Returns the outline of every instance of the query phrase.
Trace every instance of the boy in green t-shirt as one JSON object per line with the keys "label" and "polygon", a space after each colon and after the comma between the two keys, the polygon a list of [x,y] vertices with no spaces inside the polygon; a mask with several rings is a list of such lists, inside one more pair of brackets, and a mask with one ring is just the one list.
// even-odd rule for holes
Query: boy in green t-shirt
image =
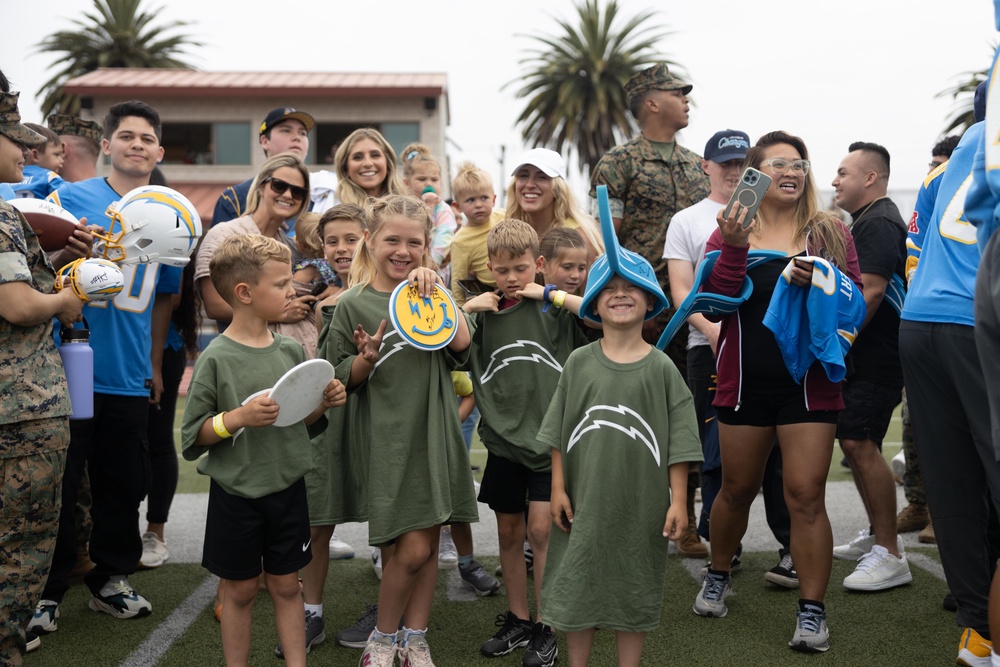
{"label": "boy in green t-shirt", "polygon": [[305,612],[296,574],[311,559],[309,518],[304,477],[313,464],[309,439],[326,428],[325,409],[345,404],[347,391],[337,379],[324,388],[322,404],[303,421],[280,429],[272,426],[279,415],[279,405],[266,394],[243,403],[244,398],[271,387],[284,373],[305,360],[304,348],[294,340],[269,331],[267,322],[280,320],[294,297],[289,250],[284,244],[260,235],[237,235],[223,241],[210,263],[212,285],[234,310],[232,324],[205,349],[195,366],[182,425],[182,453],[188,461],[207,455],[199,464],[199,472],[212,476],[202,565],[224,581],[225,599],[221,615],[223,650],[228,664],[246,664],[249,655],[251,613],[262,565],[275,610],[275,621],[287,665],[306,665]]}
{"label": "boy in green t-shirt", "polygon": [[668,304],[650,264],[639,255],[619,248],[608,214],[602,216],[607,254],[599,257],[591,268],[579,314],[603,325],[603,339],[575,351],[569,358],[538,434],[538,440],[551,448],[552,469],[551,517],[559,529],[551,534],[542,598],[542,618],[566,634],[569,667],[587,665],[595,629],[604,628],[616,631],[618,666],[639,666],[646,634],[659,625],[668,540],[680,540],[687,523],[686,497],[689,462],[701,460],[702,456],[692,398],[680,373],[667,356],[642,340],[643,322],[654,317]]}
{"label": "boy in green t-shirt", "polygon": [[[487,236],[488,266],[500,289],[471,298],[464,307],[476,322],[468,362],[481,415],[479,434],[489,453],[478,498],[496,512],[502,569],[510,607],[497,633],[479,647],[482,654],[493,658],[527,646],[522,662],[525,667],[548,667],[555,662],[557,651],[555,632],[546,624],[530,621],[523,543],[526,535],[534,555],[535,600],[539,609],[551,519],[549,513],[551,459],[547,447],[536,440],[538,429],[570,353],[587,342],[572,313],[562,308],[566,293],[560,291],[552,304],[530,298],[543,289],[533,283],[543,264],[537,234],[528,223],[507,218],[496,224]],[[547,302],[551,290],[546,288],[543,294]],[[527,531],[524,516],[527,499]]]}

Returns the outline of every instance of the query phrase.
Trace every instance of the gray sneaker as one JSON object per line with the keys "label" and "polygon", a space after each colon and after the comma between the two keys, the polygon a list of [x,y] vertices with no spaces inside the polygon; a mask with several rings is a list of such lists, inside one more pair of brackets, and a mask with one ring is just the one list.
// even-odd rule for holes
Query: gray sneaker
{"label": "gray sneaker", "polygon": [[827,626],[825,613],[820,613],[796,611],[797,620],[796,627],[792,640],[788,643],[791,649],[802,652],[826,652],[829,648],[829,634]]}
{"label": "gray sneaker", "polygon": [[732,580],[730,575],[718,575],[709,573],[704,579],[703,586],[697,597],[693,606],[693,612],[701,616],[719,618],[726,617],[728,610],[724,600],[732,594]]}
{"label": "gray sneaker", "polygon": [[478,596],[490,596],[497,592],[500,588],[500,584],[493,576],[489,575],[478,561],[474,560],[467,566],[459,565],[459,572],[463,581],[471,587]]}
{"label": "gray sneaker", "polygon": [[366,603],[367,611],[360,617],[356,621],[353,625],[340,631],[337,635],[337,642],[342,646],[350,648],[359,648],[363,649],[368,645],[369,637],[376,626],[378,613],[378,608],[377,604],[373,605]]}
{"label": "gray sneaker", "polygon": [[[326,640],[324,618],[309,611],[305,611],[305,618],[306,644],[306,654],[310,652],[312,647],[321,643]],[[275,650],[275,654],[278,658],[285,659],[280,641]]]}

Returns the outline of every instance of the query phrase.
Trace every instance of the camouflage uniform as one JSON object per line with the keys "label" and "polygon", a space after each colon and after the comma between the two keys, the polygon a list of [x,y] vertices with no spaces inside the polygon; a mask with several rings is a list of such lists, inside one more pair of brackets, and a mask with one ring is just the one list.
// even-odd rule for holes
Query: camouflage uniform
{"label": "camouflage uniform", "polygon": [[903,482],[905,496],[909,504],[926,507],[926,499],[921,472],[916,450],[914,437],[909,415],[908,404],[904,388],[902,396],[902,445],[905,463]]}
{"label": "camouflage uniform", "polygon": [[[24,648],[24,628],[37,603],[49,569],[58,526],[61,492],[60,488],[69,438],[68,417],[71,409],[64,371],[52,337],[52,320],[24,328],[0,318],[0,473],[3,481],[0,502],[0,665],[20,665]],[[56,274],[24,217],[6,203],[0,202],[0,284],[22,281],[41,293],[52,293]],[[20,126],[16,94],[0,93],[0,132],[18,143],[33,145],[44,139]]]}
{"label": "camouflage uniform", "polygon": [[65,135],[82,137],[91,141],[100,149],[104,131],[101,125],[95,121],[82,119],[74,115],[60,114],[53,114],[47,117],[47,125],[52,131],[61,136]]}
{"label": "camouflage uniform", "polygon": [[[602,157],[592,175],[590,195],[596,198],[596,186],[606,184],[612,204],[612,216],[623,219],[618,234],[621,245],[644,256],[654,268],[659,282],[665,294],[670,295],[666,261],[663,257],[667,229],[674,214],[707,198],[710,191],[708,178],[701,168],[701,156],[677,144],[670,162],[666,162],[649,140],[640,135],[627,143],[614,148]],[[666,351],[683,374],[686,368],[687,329],[677,334]],[[661,332],[674,312],[674,307],[662,312],[656,319]]]}

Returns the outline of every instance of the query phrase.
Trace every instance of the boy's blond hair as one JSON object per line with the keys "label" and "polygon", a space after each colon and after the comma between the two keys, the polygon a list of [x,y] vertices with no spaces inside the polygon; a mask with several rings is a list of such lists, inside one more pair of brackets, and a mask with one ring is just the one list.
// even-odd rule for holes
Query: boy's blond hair
{"label": "boy's blond hair", "polygon": [[539,254],[539,240],[536,232],[532,226],[526,222],[515,219],[508,218],[498,222],[490,231],[487,236],[487,252],[490,259],[505,257],[513,258],[518,257],[526,252],[530,252],[533,258],[537,258]]}
{"label": "boy's blond hair", "polygon": [[256,234],[237,234],[226,239],[222,242],[210,261],[209,267],[210,277],[213,285],[222,298],[232,306],[236,300],[235,287],[242,282],[252,286],[259,283],[265,263],[272,260],[291,264],[291,251],[286,245],[271,238]]}
{"label": "boy's blond hair", "polygon": [[322,239],[320,238],[318,226],[321,214],[313,212],[303,212],[299,217],[296,223],[296,243],[299,250],[305,258],[312,259],[318,259],[323,257]]}
{"label": "boy's blond hair", "polygon": [[480,192],[488,190],[495,195],[495,192],[492,180],[489,173],[470,162],[463,162],[458,167],[457,173],[451,184],[454,199],[457,201],[461,195],[466,194]]}

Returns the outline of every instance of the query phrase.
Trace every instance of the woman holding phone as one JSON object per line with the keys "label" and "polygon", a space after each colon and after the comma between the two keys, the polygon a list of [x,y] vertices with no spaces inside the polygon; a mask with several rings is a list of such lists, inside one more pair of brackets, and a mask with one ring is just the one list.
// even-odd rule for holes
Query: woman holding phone
{"label": "woman holding phone", "polygon": [[[825,483],[833,449],[838,412],[844,407],[838,384],[829,380],[819,362],[810,367],[800,385],[789,373],[773,333],[764,326],[764,316],[790,257],[795,259],[789,282],[803,289],[812,289],[812,264],[806,257],[821,256],[846,274],[860,291],[861,279],[852,237],[844,224],[832,214],[820,212],[806,147],[802,139],[780,131],[764,135],[747,153],[745,165],[759,170],[772,179],[754,219],[745,226],[746,209],[734,205],[727,218],[723,209],[717,217],[719,227],[709,240],[705,251],[722,250],[703,291],[735,296],[747,275],[753,280],[754,292],[738,310],[722,318],[717,355],[718,385],[714,403],[718,414],[723,481],[711,513],[711,566],[693,608],[701,616],[723,617],[728,611],[724,600],[733,592],[729,566],[747,526],[749,509],[760,488],[767,459],[777,436],[784,464],[784,492],[791,518],[791,553],[798,572],[800,596],[796,627],[790,647],[798,651],[819,652],[829,649],[824,600],[832,565],[832,532],[825,506]],[[779,251],[783,256],[746,268],[749,250]]]}

